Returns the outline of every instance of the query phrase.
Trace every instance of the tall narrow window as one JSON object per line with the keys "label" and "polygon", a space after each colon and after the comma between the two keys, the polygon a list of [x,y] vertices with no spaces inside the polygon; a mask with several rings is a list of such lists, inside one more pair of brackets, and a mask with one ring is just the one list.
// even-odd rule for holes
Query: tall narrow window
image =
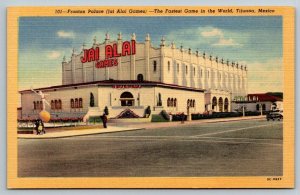
{"label": "tall narrow window", "polygon": [[71,108],[74,108],[74,99],[71,99],[70,103],[71,101]]}
{"label": "tall narrow window", "polygon": [[194,72],[194,77],[196,74],[196,70],[194,66],[193,70]]}
{"label": "tall narrow window", "polygon": [[76,98],[75,101],[75,108],[78,108],[78,98]]}
{"label": "tall narrow window", "polygon": [[203,73],[202,70],[202,69],[201,69],[200,74],[201,78]]}
{"label": "tall narrow window", "polygon": [[173,98],[171,98],[170,102],[170,106],[173,107]]}
{"label": "tall narrow window", "polygon": [[170,71],[170,61],[168,61],[168,71]]}
{"label": "tall narrow window", "polygon": [[34,110],[36,110],[36,102],[35,101],[33,102],[34,106]]}
{"label": "tall narrow window", "polygon": [[188,66],[186,64],[185,68],[186,70],[186,74],[188,74]]}
{"label": "tall narrow window", "polygon": [[55,105],[55,109],[58,109],[59,108],[58,101],[56,100],[54,101]]}
{"label": "tall narrow window", "polygon": [[54,101],[52,99],[51,102],[51,109],[55,109]]}
{"label": "tall narrow window", "polygon": [[59,98],[58,103],[58,109],[62,109],[62,102]]}
{"label": "tall narrow window", "polygon": [[177,63],[177,73],[179,73],[179,63]]}
{"label": "tall narrow window", "polygon": [[157,68],[157,61],[155,59],[153,62],[153,71],[156,72]]}
{"label": "tall narrow window", "polygon": [[170,105],[170,98],[168,98],[167,101],[167,107],[171,106]]}
{"label": "tall narrow window", "polygon": [[177,99],[175,97],[174,102],[173,104],[175,108],[177,105]]}
{"label": "tall narrow window", "polygon": [[82,102],[82,98],[79,98],[79,108],[83,108]]}

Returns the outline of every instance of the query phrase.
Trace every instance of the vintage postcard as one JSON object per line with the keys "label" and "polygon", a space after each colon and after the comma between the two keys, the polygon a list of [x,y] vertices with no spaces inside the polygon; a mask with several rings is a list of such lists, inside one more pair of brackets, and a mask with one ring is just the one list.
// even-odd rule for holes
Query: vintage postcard
{"label": "vintage postcard", "polygon": [[7,188],[294,188],[294,7],[182,7],[166,6],[134,7],[8,7],[7,12],[7,149]]}

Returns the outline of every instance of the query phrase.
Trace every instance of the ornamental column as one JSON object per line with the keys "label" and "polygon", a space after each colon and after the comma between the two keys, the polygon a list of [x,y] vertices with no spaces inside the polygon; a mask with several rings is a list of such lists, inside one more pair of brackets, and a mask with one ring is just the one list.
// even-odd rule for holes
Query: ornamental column
{"label": "ornamental column", "polygon": [[76,60],[75,57],[76,57],[75,52],[75,48],[73,48],[71,59],[71,68],[72,80],[72,84],[76,83],[75,67],[76,63],[75,65]]}
{"label": "ornamental column", "polygon": [[[109,67],[105,67],[105,80],[109,80]],[[110,37],[108,33],[106,33],[105,44],[105,46],[109,44]]]}
{"label": "ornamental column", "polygon": [[[117,72],[117,80],[121,80],[123,79],[122,76],[122,57],[118,57],[118,61]],[[121,51],[122,49],[122,36],[121,32],[119,32],[118,37],[117,45],[118,51]]]}
{"label": "ornamental column", "polygon": [[[95,68],[95,63],[97,62],[93,61],[92,63],[93,65],[92,70],[93,68],[93,76],[92,81],[96,81],[97,79],[96,80],[98,73],[98,69]],[[93,40],[93,48],[95,49],[97,45],[96,35]]]}
{"label": "ornamental column", "polygon": [[145,66],[145,80],[150,81],[150,36],[151,35],[147,34],[145,40],[144,52]]}
{"label": "ornamental column", "polygon": [[164,73],[165,75],[164,66],[164,53],[165,43],[165,39],[163,35],[162,37],[160,47],[160,82],[164,83]]}
{"label": "ornamental column", "polygon": [[65,71],[66,58],[64,55],[62,63],[62,83],[63,85],[66,84]]}
{"label": "ornamental column", "polygon": [[[130,80],[137,80],[136,76],[134,75],[136,75],[135,71],[136,73],[135,68],[135,53],[133,56],[131,53],[130,60]],[[136,36],[134,32],[131,37],[132,38],[130,39],[135,41],[136,40]]]}

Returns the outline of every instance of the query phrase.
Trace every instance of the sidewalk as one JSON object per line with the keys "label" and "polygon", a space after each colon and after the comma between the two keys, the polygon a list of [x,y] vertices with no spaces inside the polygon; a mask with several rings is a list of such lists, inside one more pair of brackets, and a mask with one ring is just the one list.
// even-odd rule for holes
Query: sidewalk
{"label": "sidewalk", "polygon": [[[172,127],[185,126],[209,123],[228,122],[240,121],[247,120],[252,120],[263,119],[267,118],[263,115],[264,116],[255,116],[237,117],[223,118],[205,119],[188,121],[184,121],[184,123],[181,123],[181,121],[163,122],[142,123],[138,123],[132,124],[134,123],[126,124],[120,124],[120,126],[123,125],[127,127],[143,128],[148,129],[152,129],[168,127]],[[114,124],[112,125],[116,125],[118,124]]]}
{"label": "sidewalk", "polygon": [[30,134],[18,134],[18,138],[23,139],[45,139],[58,138],[78,136],[97,134],[117,132],[124,131],[129,131],[147,129],[151,129],[176,126],[184,126],[209,123],[225,122],[229,122],[246,120],[265,119],[265,116],[249,116],[247,117],[238,117],[226,118],[208,119],[189,121],[184,121],[184,123],[181,123],[181,121],[171,122],[139,123],[122,124],[118,126],[118,124],[112,124],[108,123],[108,128],[104,129],[105,128],[93,129],[71,130],[65,130],[57,132],[51,132],[51,130],[46,132],[47,133],[42,135]]}
{"label": "sidewalk", "polygon": [[140,130],[145,128],[124,127],[108,126],[108,128],[94,129],[73,130],[67,130],[58,132],[54,132],[48,131],[48,133],[46,129],[46,134],[39,135],[33,134],[18,134],[18,138],[23,139],[44,139],[59,138],[68,137],[79,136],[96,134],[109,133],[114,132],[125,131]]}

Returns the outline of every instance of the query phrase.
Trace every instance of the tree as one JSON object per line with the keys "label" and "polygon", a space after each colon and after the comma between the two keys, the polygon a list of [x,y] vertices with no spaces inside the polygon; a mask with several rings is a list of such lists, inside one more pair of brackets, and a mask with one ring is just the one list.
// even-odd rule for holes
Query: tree
{"label": "tree", "polygon": [[94,97],[93,93],[90,93],[90,107],[94,107]]}

